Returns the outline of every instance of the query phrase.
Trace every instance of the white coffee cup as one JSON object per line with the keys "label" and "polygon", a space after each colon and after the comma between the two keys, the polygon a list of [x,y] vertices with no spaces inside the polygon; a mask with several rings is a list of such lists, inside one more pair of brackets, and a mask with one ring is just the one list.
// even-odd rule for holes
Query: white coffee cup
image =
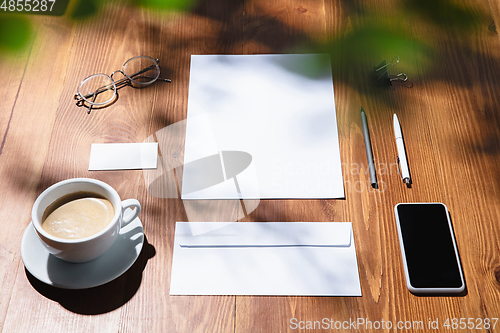
{"label": "white coffee cup", "polygon": [[[56,257],[66,261],[79,263],[89,261],[95,259],[103,254],[111,247],[118,237],[121,228],[125,226],[136,218],[141,210],[141,205],[136,199],[121,200],[118,194],[110,185],[98,180],[86,178],[72,178],[54,184],[41,193],[34,203],[32,211],[32,223],[38,236],[42,243],[50,253]],[[88,237],[75,239],[65,239],[54,236],[45,231],[42,227],[42,218],[46,209],[56,200],[66,195],[77,192],[91,192],[99,195],[110,201],[113,206],[115,213],[110,223],[102,230]],[[126,212],[131,212],[124,215],[126,208],[136,208]]]}

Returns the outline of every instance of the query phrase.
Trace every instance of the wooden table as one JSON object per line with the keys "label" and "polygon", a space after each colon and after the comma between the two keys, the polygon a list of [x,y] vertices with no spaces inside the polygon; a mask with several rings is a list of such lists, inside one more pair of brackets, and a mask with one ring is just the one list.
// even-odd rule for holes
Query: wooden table
{"label": "wooden table", "polygon": [[[440,332],[459,331],[459,318],[473,318],[475,323],[500,316],[500,42],[495,24],[500,18],[499,1],[442,1],[246,0],[200,0],[191,10],[174,12],[143,8],[119,2],[100,2],[95,13],[84,19],[73,19],[71,14],[76,4],[71,2],[64,16],[26,15],[32,34],[24,47],[16,51],[1,50],[0,125],[1,222],[0,245],[0,328],[6,332],[285,332],[325,319],[334,326],[344,325],[344,331],[369,331],[368,320],[381,331],[405,331],[396,327],[400,323],[418,333],[438,319]],[[190,54],[302,53],[307,52],[331,52],[335,97],[346,200],[261,200],[258,207],[247,216],[238,216],[237,210],[224,212],[236,221],[352,221],[363,297],[335,297],[169,296],[175,221],[187,220],[184,203],[177,197],[159,198],[149,194],[142,171],[87,171],[91,142],[143,142],[154,133],[186,118]],[[147,241],[137,262],[124,275],[105,285],[86,290],[62,290],[39,282],[25,270],[20,253],[21,236],[30,222],[31,208],[37,196],[49,185],[72,176],[98,178],[115,187],[122,198],[137,198],[143,205],[142,220]],[[444,201],[450,211],[467,283],[467,295],[459,297],[418,297],[409,292],[406,287],[393,210],[397,202]],[[131,57],[144,54],[159,58],[163,76],[173,80],[170,84],[158,83],[146,89],[122,88],[115,104],[88,114],[72,100],[80,81],[93,73],[112,73]],[[392,113],[397,112],[403,129],[414,186],[407,190],[397,173],[392,124]],[[381,189],[370,190],[359,111],[361,105],[366,110]],[[399,55],[400,63],[389,70],[392,74],[407,73],[409,80],[380,88],[371,76],[374,65]],[[366,325],[352,326],[359,319],[365,319]],[[175,152],[167,158],[183,158]],[[212,220],[220,218],[215,208]],[[490,331],[500,331],[500,322]],[[308,331],[328,331],[317,327]]]}

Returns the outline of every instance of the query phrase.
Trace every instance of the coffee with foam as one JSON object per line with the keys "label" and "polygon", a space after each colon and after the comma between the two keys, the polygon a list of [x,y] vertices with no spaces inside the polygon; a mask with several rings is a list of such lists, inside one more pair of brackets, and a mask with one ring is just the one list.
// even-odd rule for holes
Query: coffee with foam
{"label": "coffee with foam", "polygon": [[42,218],[42,228],[48,233],[56,237],[67,239],[78,239],[87,237],[96,234],[105,228],[113,219],[115,212],[112,203],[107,199],[90,192],[78,192],[63,196],[50,205],[45,211]]}

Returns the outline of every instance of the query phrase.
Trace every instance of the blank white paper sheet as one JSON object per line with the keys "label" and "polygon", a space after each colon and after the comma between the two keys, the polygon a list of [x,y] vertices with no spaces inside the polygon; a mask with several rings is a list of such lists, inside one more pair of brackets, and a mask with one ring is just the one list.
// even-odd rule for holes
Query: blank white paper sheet
{"label": "blank white paper sheet", "polygon": [[344,198],[344,193],[332,75],[329,55],[317,54],[287,54],[283,55],[191,55],[191,61],[182,192],[182,199],[295,199]]}

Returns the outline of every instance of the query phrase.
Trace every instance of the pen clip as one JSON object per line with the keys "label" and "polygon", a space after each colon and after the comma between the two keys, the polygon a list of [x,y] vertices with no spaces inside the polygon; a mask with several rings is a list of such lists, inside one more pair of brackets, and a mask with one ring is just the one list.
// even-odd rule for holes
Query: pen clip
{"label": "pen clip", "polygon": [[400,169],[400,159],[398,155],[397,158],[397,167],[398,173],[400,176],[402,180],[404,180],[402,174],[401,170]]}
{"label": "pen clip", "polygon": [[409,177],[405,178],[403,178],[401,169],[400,168],[400,159],[398,155],[397,158],[398,173],[400,176],[403,182],[403,184],[404,182],[409,189],[411,186],[411,179]]}

